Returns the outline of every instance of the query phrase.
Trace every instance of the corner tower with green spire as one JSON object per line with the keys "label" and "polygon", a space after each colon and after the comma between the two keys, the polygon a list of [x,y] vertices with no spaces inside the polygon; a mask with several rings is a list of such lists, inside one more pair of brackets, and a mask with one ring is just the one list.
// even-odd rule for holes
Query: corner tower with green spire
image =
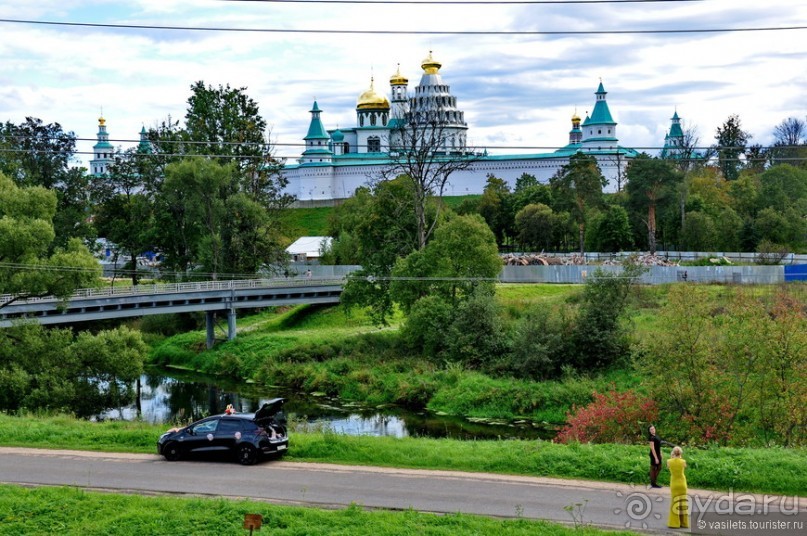
{"label": "corner tower with green spire", "polygon": [[320,116],[321,112],[316,101],[314,101],[313,106],[310,112],[312,116],[307,135],[304,138],[306,145],[306,150],[302,153],[301,164],[328,164],[332,162],[333,153],[330,148],[330,136],[325,129],[322,123]]}
{"label": "corner tower with green spire", "polygon": [[684,148],[684,136],[679,117],[676,110],[671,120],[671,126],[669,131],[666,135],[664,145],[661,154],[661,158],[678,158],[683,154]]}
{"label": "corner tower with green spire", "polygon": [[612,149],[618,147],[618,140],[616,136],[616,128],[617,124],[614,120],[610,112],[606,99],[606,92],[601,81],[595,94],[596,96],[595,106],[591,115],[586,117],[582,125],[582,147],[590,149]]}

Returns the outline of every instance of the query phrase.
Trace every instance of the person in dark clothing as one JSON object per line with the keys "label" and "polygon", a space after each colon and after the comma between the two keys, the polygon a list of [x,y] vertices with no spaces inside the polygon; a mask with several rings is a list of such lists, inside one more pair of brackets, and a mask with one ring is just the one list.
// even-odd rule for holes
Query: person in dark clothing
{"label": "person in dark clothing", "polygon": [[650,470],[649,474],[650,478],[650,488],[660,488],[663,487],[657,484],[657,478],[661,470],[662,456],[661,445],[666,442],[657,436],[655,426],[649,426],[649,440]]}

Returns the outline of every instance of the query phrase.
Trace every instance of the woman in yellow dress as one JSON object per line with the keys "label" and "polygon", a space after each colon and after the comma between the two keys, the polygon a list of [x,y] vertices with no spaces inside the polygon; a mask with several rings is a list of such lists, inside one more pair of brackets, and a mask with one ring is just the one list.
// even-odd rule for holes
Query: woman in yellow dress
{"label": "woman in yellow dress", "polygon": [[670,478],[671,504],[668,523],[668,527],[673,528],[689,528],[689,513],[687,495],[687,483],[684,471],[686,467],[686,462],[682,457],[682,449],[677,446],[672,449],[671,457],[666,461],[671,474]]}

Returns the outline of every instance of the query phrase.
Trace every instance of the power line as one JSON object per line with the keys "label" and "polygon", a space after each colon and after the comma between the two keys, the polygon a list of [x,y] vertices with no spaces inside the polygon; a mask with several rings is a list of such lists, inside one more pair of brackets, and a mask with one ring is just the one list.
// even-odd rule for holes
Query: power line
{"label": "power line", "polygon": [[[199,153],[142,153],[135,156],[146,158],[210,158],[267,161],[267,157],[259,155],[242,155]],[[771,155],[756,157],[743,154],[744,158],[720,158],[716,153],[707,160],[701,155],[684,156],[664,159],[674,162],[708,162],[718,158],[721,162],[733,163],[742,163],[767,162]],[[400,158],[392,157],[385,153],[361,155],[361,153],[352,153],[350,162],[356,165],[367,165],[372,162],[382,166],[381,160],[393,163],[401,160]],[[778,164],[807,161],[807,156],[782,156],[772,155],[773,161]],[[287,161],[292,161],[301,158],[300,154],[292,155],[273,155],[268,158],[278,164],[283,164]],[[48,150],[0,149],[0,153],[53,154]],[[492,157],[507,156],[517,159],[521,157],[528,158],[533,155],[529,153],[516,153],[505,155],[487,155]],[[486,161],[486,157],[477,154],[466,158],[473,163]],[[593,156],[600,156],[613,159],[617,157],[616,152],[604,154],[592,153]],[[92,156],[96,153],[83,151],[75,151],[70,156],[80,155]],[[551,157],[561,160],[568,158],[564,153]],[[619,157],[627,162],[631,159],[620,153]],[[640,149],[659,151],[663,148],[642,148]],[[553,153],[539,153],[547,156]],[[438,158],[445,155],[437,155]]]}
{"label": "power line", "polygon": [[55,21],[45,21],[14,19],[0,19],[3,23],[116,29],[135,29],[158,30],[258,33],[296,34],[381,35],[444,35],[467,36],[490,35],[523,36],[558,35],[629,35],[652,34],[696,34],[806,30],[807,26],[757,27],[726,28],[623,30],[569,30],[547,31],[487,31],[401,30],[362,30],[306,29],[256,28],[166,26]]}
{"label": "power line", "polygon": [[[233,146],[253,148],[283,147],[300,148],[306,147],[305,142],[275,142],[265,143],[232,141],[164,140],[152,141],[148,142],[169,146],[173,144],[188,145]],[[544,150],[553,151],[565,148],[566,145],[541,146],[525,145],[482,145],[468,147],[473,150],[493,149],[498,150]],[[266,155],[233,155],[210,153],[155,153],[150,156],[183,156],[188,155],[216,157],[232,156],[238,158],[262,158]],[[6,139],[21,140],[55,140],[61,138],[56,136],[49,136],[43,137],[23,135],[0,135],[0,140]],[[750,146],[743,147],[733,146],[693,146],[686,149],[694,151],[721,150],[742,150],[750,148]],[[807,149],[807,144],[795,145],[776,145],[760,146],[760,150],[780,150]],[[57,153],[50,149],[0,148],[0,152],[18,152]],[[629,149],[644,151],[662,150],[666,146],[633,146]],[[140,143],[141,139],[111,138],[107,141],[118,143]],[[73,137],[73,141],[96,142],[97,138]],[[88,151],[74,151],[69,154],[96,154]],[[134,157],[149,156],[149,153],[135,153]],[[367,147],[365,144],[357,147]]]}
{"label": "power line", "polygon": [[557,5],[580,4],[622,4],[645,3],[670,3],[701,2],[705,0],[452,0],[345,0],[221,0],[219,1],[240,2],[291,4],[355,4],[359,5],[366,4],[395,5],[399,4],[412,5]]}

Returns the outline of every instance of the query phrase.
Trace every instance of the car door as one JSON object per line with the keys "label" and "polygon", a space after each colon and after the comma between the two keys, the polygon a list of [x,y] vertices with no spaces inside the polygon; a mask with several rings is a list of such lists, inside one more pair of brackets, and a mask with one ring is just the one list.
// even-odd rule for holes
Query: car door
{"label": "car door", "polygon": [[188,430],[189,432],[184,440],[184,450],[189,453],[201,453],[216,450],[215,445],[215,433],[219,425],[220,418],[217,417],[204,420],[191,426]]}
{"label": "car door", "polygon": [[214,446],[217,450],[225,450],[234,452],[237,444],[241,441],[243,431],[242,426],[242,419],[238,418],[231,418],[223,417],[219,422],[218,427],[215,433]]}

